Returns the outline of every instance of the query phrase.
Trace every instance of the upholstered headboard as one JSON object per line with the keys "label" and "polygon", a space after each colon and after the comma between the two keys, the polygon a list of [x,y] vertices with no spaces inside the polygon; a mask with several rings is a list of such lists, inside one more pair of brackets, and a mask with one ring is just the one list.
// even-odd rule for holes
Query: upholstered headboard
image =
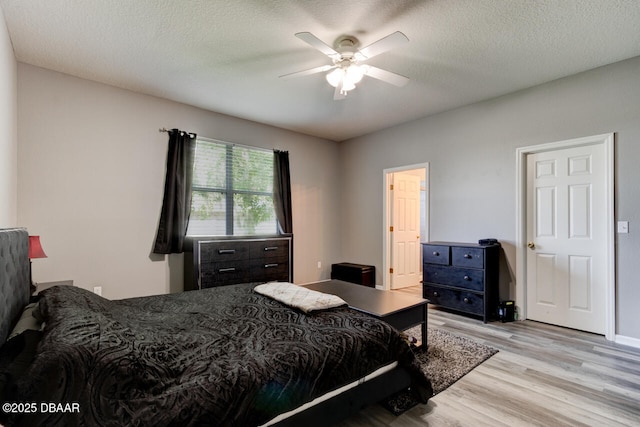
{"label": "upholstered headboard", "polygon": [[28,255],[28,234],[26,229],[19,228],[0,229],[0,344],[3,344],[25,305],[29,303],[30,293],[29,260]]}

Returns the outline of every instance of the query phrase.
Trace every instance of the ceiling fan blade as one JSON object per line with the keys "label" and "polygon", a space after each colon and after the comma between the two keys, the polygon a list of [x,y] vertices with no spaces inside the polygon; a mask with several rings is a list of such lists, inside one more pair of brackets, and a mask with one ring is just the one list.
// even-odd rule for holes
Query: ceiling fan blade
{"label": "ceiling fan blade", "polygon": [[297,77],[310,75],[312,74],[319,73],[327,71],[336,67],[335,65],[325,65],[309,69],[282,75],[278,77],[285,79]]}
{"label": "ceiling fan blade", "polygon": [[397,31],[359,50],[355,57],[359,60],[362,60],[370,58],[399,46],[410,41],[401,31]]}
{"label": "ceiling fan blade", "polygon": [[346,96],[341,90],[341,86],[339,85],[335,88],[333,100],[342,100],[346,98]]}
{"label": "ceiling fan blade", "polygon": [[365,65],[365,73],[366,75],[385,82],[401,87],[405,85],[410,79],[399,74],[384,70],[376,67]]}
{"label": "ceiling fan blade", "polygon": [[301,32],[294,35],[302,40],[317,50],[323,53],[331,58],[339,58],[340,54],[331,47],[326,44],[311,33],[307,32]]}

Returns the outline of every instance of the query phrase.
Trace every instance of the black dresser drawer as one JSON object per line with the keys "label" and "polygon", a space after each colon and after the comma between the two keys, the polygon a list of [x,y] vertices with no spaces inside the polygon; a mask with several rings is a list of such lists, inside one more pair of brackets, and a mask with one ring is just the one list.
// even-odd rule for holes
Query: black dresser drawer
{"label": "black dresser drawer", "polygon": [[461,247],[451,247],[451,265],[459,267],[467,267],[480,269],[484,268],[484,250],[479,248]]}
{"label": "black dresser drawer", "polygon": [[206,288],[250,281],[251,277],[251,270],[249,264],[237,261],[233,261],[229,262],[224,262],[202,263],[200,288]]}
{"label": "black dresser drawer", "polygon": [[238,242],[229,242],[226,241],[222,242],[200,242],[200,263],[215,261],[227,261],[247,259],[249,256],[249,247]]}
{"label": "black dresser drawer", "polygon": [[263,262],[256,265],[252,265],[251,269],[252,273],[252,277],[260,277],[260,281],[268,282],[271,281],[287,281],[289,266],[288,262],[282,262],[278,263],[272,262]]}
{"label": "black dresser drawer", "polygon": [[423,244],[423,261],[429,263],[435,264],[450,265],[450,247],[448,246],[427,244]]}
{"label": "black dresser drawer", "polygon": [[202,288],[221,286],[238,283],[255,282],[284,281],[288,279],[289,264],[287,260],[280,262],[265,262],[265,260],[250,260],[250,261],[218,263],[207,263],[202,265],[201,284]]}
{"label": "black dresser drawer", "polygon": [[442,288],[428,284],[423,286],[423,298],[430,300],[430,303],[443,306],[452,309],[476,315],[483,315],[484,305],[483,295],[469,292]]}
{"label": "black dresser drawer", "polygon": [[252,259],[271,258],[275,258],[285,260],[289,258],[289,242],[286,240],[275,241],[271,240],[259,241],[251,242],[250,251],[250,256]]}
{"label": "black dresser drawer", "polygon": [[458,268],[454,267],[435,265],[423,265],[423,272],[424,282],[429,282],[469,289],[483,292],[485,287],[484,270]]}

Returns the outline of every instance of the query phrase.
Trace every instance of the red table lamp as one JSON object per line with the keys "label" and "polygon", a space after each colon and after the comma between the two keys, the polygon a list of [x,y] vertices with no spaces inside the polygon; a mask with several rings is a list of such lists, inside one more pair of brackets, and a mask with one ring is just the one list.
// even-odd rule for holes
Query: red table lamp
{"label": "red table lamp", "polygon": [[40,236],[29,236],[29,240],[28,255],[30,262],[30,278],[31,288],[32,294],[35,290],[35,286],[32,279],[31,259],[42,258],[46,258],[47,256],[44,251],[41,245],[40,240]]}

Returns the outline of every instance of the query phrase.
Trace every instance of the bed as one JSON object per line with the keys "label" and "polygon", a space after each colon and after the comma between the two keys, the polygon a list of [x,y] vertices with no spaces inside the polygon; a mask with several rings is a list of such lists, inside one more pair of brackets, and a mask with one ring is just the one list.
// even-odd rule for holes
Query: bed
{"label": "bed", "polygon": [[[3,404],[0,421],[7,426],[34,425],[142,425],[165,426],[227,425],[231,426],[288,425],[328,425],[388,395],[409,387],[423,403],[432,395],[429,381],[420,370],[405,339],[386,323],[345,307],[339,307],[307,313],[255,292],[256,282],[174,294],[111,301],[78,287],[56,286],[42,292],[36,305],[30,303],[26,229],[0,230],[0,288],[2,325],[0,329],[0,400]],[[16,336],[13,326],[22,315],[32,324]]]}

